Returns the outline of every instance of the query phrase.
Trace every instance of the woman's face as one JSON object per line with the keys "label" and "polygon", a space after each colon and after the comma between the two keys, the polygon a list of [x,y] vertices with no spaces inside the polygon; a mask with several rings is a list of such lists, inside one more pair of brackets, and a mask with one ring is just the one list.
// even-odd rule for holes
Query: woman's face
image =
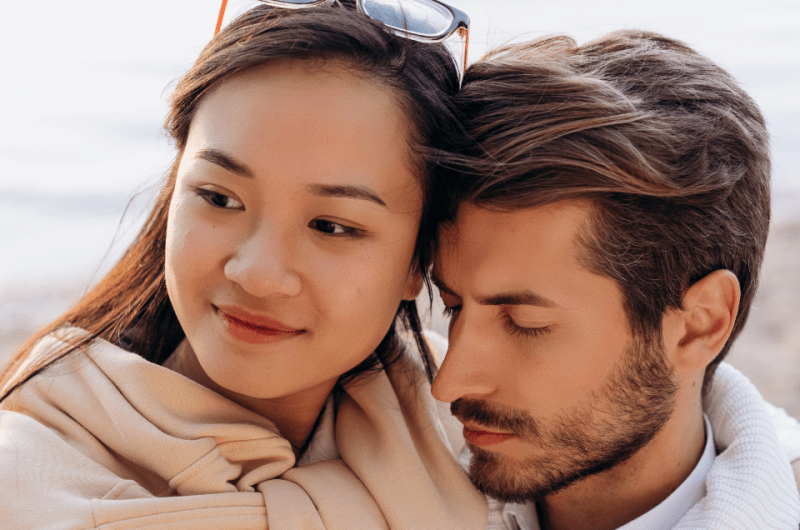
{"label": "woman's face", "polygon": [[253,69],[225,80],[202,100],[193,119],[170,206],[166,247],[166,280],[169,296],[189,343],[205,373],[219,386],[255,398],[277,398],[329,392],[340,375],[357,365],[375,349],[391,325],[400,301],[417,296],[421,278],[410,270],[422,206],[422,191],[410,165],[406,120],[391,92],[363,76],[356,75],[340,64],[286,60]]}

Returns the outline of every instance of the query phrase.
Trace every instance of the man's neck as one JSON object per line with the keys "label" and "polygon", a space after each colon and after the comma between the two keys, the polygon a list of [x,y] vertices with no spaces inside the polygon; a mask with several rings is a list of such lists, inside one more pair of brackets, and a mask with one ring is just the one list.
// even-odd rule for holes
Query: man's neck
{"label": "man's neck", "polygon": [[537,506],[542,530],[611,530],[616,529],[646,513],[666,499],[690,474],[700,459],[704,448],[705,436],[701,409],[693,407],[691,411],[681,414],[676,410],[671,419],[652,441],[628,460],[607,471],[586,478],[548,497]]}

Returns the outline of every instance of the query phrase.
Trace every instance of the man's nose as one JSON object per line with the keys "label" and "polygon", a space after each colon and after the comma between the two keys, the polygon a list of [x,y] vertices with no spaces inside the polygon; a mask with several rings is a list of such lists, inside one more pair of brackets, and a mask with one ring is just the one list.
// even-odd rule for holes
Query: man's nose
{"label": "man's nose", "polygon": [[245,237],[237,245],[234,253],[225,264],[224,271],[226,277],[240,286],[249,294],[255,297],[282,296],[297,296],[302,290],[302,281],[297,266],[296,252],[293,247],[293,238],[283,234],[278,226],[262,226]]}
{"label": "man's nose", "polygon": [[463,397],[482,398],[494,393],[496,389],[495,379],[491,369],[493,355],[490,349],[492,342],[488,335],[489,329],[474,318],[470,311],[464,309],[451,323],[449,334],[449,343],[447,353],[432,385],[432,394],[438,401],[451,402]]}

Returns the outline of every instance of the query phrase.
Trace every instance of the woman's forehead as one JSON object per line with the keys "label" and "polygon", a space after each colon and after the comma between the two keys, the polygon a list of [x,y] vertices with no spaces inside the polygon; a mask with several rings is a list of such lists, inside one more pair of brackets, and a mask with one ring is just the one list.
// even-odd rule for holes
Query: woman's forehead
{"label": "woman's forehead", "polygon": [[288,177],[298,184],[366,186],[376,191],[388,203],[415,202],[420,193],[418,180],[412,169],[405,119],[391,92],[380,85],[344,69],[337,62],[318,68],[304,61],[279,61],[246,71],[227,79],[204,98],[193,119],[182,165],[212,152],[225,154],[224,160],[235,161],[226,167],[247,168],[247,173],[271,179]]}

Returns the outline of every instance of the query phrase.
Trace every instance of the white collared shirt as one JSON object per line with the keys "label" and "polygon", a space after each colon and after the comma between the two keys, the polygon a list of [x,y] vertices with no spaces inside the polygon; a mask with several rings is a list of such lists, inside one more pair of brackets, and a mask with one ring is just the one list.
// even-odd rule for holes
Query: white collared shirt
{"label": "white collared shirt", "polygon": [[[704,416],[706,439],[703,454],[693,470],[680,486],[666,499],[646,513],[622,526],[616,530],[667,530],[673,528],[692,506],[701,500],[706,494],[705,478],[714,463],[715,453],[713,435],[708,417]],[[524,505],[509,503],[503,504],[489,499],[490,511],[488,528],[506,528],[510,530],[540,530],[536,509],[533,503]]]}

